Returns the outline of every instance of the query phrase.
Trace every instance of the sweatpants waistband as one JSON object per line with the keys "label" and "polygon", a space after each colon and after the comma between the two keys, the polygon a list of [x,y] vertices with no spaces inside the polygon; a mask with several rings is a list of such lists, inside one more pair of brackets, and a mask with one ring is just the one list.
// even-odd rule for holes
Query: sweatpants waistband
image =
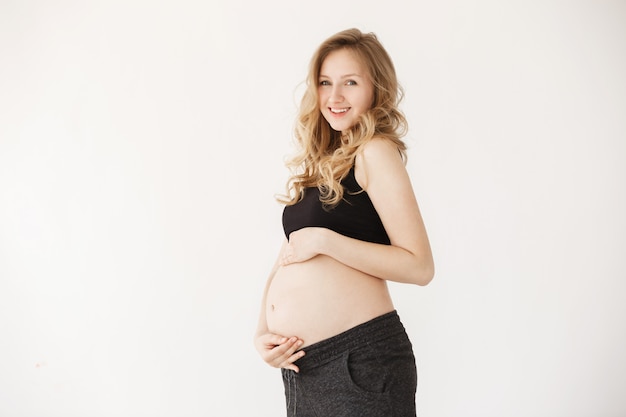
{"label": "sweatpants waistband", "polygon": [[406,334],[405,329],[396,310],[390,312],[374,318],[364,323],[360,324],[337,335],[313,344],[304,348],[306,355],[296,361],[295,364],[299,367],[301,371],[314,368],[323,364],[345,352],[363,345],[380,341],[399,334]]}

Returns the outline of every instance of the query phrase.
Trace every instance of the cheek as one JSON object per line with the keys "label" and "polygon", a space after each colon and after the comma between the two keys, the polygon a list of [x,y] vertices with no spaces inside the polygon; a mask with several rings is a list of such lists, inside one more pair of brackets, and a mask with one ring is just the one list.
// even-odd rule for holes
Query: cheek
{"label": "cheek", "polygon": [[372,103],[370,99],[366,97],[361,97],[363,98],[359,101],[358,110],[359,114],[363,113],[367,111],[372,107]]}
{"label": "cheek", "polygon": [[366,107],[367,109],[368,110],[373,107],[374,103],[374,91],[370,89],[366,90],[364,90],[361,99],[362,106]]}
{"label": "cheek", "polygon": [[320,107],[325,107],[322,105],[326,102],[327,98],[323,91],[319,91],[318,94],[318,104],[320,104]]}

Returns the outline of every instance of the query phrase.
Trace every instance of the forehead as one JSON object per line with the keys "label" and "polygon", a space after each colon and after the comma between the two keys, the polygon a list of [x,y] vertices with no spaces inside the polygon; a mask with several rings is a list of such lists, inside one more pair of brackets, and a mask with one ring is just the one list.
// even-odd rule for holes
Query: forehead
{"label": "forehead", "polygon": [[335,50],[327,55],[323,61],[320,70],[320,75],[327,76],[339,76],[353,74],[364,76],[366,75],[367,71],[356,53],[349,49],[344,48],[344,49]]}

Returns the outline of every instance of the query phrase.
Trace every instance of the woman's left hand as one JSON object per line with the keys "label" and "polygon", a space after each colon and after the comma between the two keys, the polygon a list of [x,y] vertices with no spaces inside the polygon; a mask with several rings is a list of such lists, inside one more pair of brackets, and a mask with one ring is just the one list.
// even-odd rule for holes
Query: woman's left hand
{"label": "woman's left hand", "polygon": [[317,227],[308,227],[292,232],[289,236],[289,240],[286,246],[281,259],[281,265],[283,266],[306,261],[320,254],[320,243],[325,229]]}

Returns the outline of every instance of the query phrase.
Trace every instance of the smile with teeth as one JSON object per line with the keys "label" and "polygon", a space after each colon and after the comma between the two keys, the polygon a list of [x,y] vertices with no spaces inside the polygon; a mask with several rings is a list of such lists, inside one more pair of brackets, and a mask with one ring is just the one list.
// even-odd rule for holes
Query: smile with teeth
{"label": "smile with teeth", "polygon": [[350,109],[348,108],[330,108],[330,110],[332,113],[339,114],[347,112]]}

